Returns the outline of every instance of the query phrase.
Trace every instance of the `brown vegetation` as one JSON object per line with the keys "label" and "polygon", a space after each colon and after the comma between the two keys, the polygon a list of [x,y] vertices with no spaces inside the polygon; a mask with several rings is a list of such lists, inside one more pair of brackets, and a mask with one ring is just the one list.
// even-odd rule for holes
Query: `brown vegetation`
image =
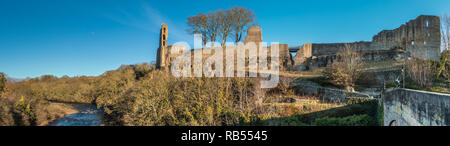
{"label": "brown vegetation", "polygon": [[[65,77],[59,78],[51,76],[45,76],[16,83],[7,83],[9,89],[0,103],[0,125],[45,125],[49,122],[66,114],[74,113],[72,109],[62,104],[55,104],[50,101],[94,103],[100,108],[104,108],[105,114],[105,122],[109,125],[126,125],[131,126],[138,125],[142,126],[163,125],[178,125],[182,126],[189,125],[195,126],[218,125],[244,125],[248,124],[255,125],[266,120],[311,113],[342,106],[344,104],[329,103],[323,102],[312,97],[296,96],[291,89],[292,79],[283,78],[278,87],[271,89],[259,89],[259,78],[176,78],[166,72],[154,70],[154,65],[140,64],[138,65],[123,66],[116,70],[107,72],[99,77],[75,77],[71,78]],[[288,103],[279,103],[288,98],[301,100],[304,102]],[[300,122],[296,124],[291,122],[287,125],[305,125]]]}
{"label": "brown vegetation", "polygon": [[436,77],[441,77],[449,79],[450,78],[450,74],[448,70],[449,70],[450,66],[450,23],[450,17],[449,15],[445,15],[443,18],[442,22],[442,29],[441,27],[442,33],[442,37],[443,49],[444,49],[441,55],[441,58],[439,62],[439,67],[436,73]]}
{"label": "brown vegetation", "polygon": [[341,49],[337,55],[338,57],[337,61],[334,62],[331,66],[326,68],[323,73],[324,76],[326,80],[327,80],[332,84],[336,85],[337,86],[344,87],[348,90],[352,91],[352,87],[354,87],[357,80],[360,76],[362,70],[362,66],[363,64],[361,58],[361,54],[357,52],[352,51],[355,50],[351,45],[346,44],[345,47],[341,48]]}
{"label": "brown vegetation", "polygon": [[[105,109],[108,124],[113,125],[233,125],[243,121],[250,121],[252,116],[256,115],[259,107],[255,104],[256,92],[256,79],[240,78],[175,78],[166,72],[153,70],[155,66],[146,64],[123,66],[117,70],[108,72],[98,77],[89,77],[59,78],[51,76],[46,76],[21,82],[7,84],[10,89],[4,96],[8,102],[2,102],[1,108],[7,110],[2,110],[2,125],[41,125],[46,118],[57,117],[46,112],[59,112],[48,101],[95,103],[100,107]],[[15,113],[22,114],[16,117]]]}
{"label": "brown vegetation", "polygon": [[3,75],[5,74],[0,72],[0,98],[1,96],[1,95],[6,88],[6,84],[7,80],[5,75]]}
{"label": "brown vegetation", "polygon": [[423,87],[430,88],[433,84],[434,75],[435,69],[432,65],[431,61],[423,60],[415,58],[412,59],[406,62],[406,71],[407,75],[411,80],[413,82]]}

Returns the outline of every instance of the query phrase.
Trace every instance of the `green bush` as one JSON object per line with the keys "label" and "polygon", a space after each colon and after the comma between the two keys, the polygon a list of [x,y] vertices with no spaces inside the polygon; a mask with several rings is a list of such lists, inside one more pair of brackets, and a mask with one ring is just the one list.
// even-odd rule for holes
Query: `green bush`
{"label": "green bush", "polygon": [[379,102],[381,103],[378,103],[376,118],[377,118],[377,122],[376,125],[381,126],[385,125],[384,124],[384,108],[383,103]]}
{"label": "green bush", "polygon": [[420,86],[420,85],[409,82],[406,82],[405,87],[405,88],[417,90],[426,90],[426,87]]}
{"label": "green bush", "polygon": [[450,93],[445,91],[442,87],[437,86],[433,86],[435,87],[430,88],[430,91],[434,92],[443,93],[450,94]]}
{"label": "green bush", "polygon": [[385,88],[394,88],[399,86],[397,83],[393,82],[386,82],[385,86],[387,87]]}
{"label": "green bush", "polygon": [[341,118],[331,117],[325,117],[316,119],[314,123],[315,126],[369,126],[371,122],[373,119],[369,116],[366,114],[362,114],[364,115],[355,115]]}
{"label": "green bush", "polygon": [[376,104],[374,103],[378,101],[377,100],[369,98],[352,97],[351,97],[347,98],[347,104],[351,104],[349,105],[354,104]]}
{"label": "green bush", "polygon": [[302,122],[297,118],[299,117],[293,116],[289,116],[291,117],[284,118],[284,119],[280,121],[280,125],[278,126],[310,126]]}

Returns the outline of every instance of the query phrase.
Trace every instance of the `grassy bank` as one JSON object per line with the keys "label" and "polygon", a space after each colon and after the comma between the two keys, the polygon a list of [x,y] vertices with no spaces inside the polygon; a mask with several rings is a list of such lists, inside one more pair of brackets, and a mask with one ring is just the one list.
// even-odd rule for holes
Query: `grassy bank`
{"label": "grassy bank", "polygon": [[8,99],[0,99],[0,125],[7,126],[44,126],[57,119],[69,114],[73,114],[78,112],[76,109],[69,105],[61,103],[52,103],[48,102],[34,103],[30,103],[22,99],[17,100],[19,101],[14,102]]}
{"label": "grassy bank", "polygon": [[[305,98],[295,96],[289,89],[290,81],[282,81],[277,88],[269,89],[259,89],[259,78],[176,78],[167,72],[154,70],[154,66],[146,64],[123,66],[116,70],[109,71],[98,77],[61,77],[45,76],[16,83],[7,83],[7,89],[1,97],[6,102],[1,102],[0,108],[5,109],[1,111],[2,125],[42,125],[66,113],[70,113],[70,109],[61,105],[51,104],[48,100],[64,102],[93,103],[105,110],[105,122],[109,125],[147,126],[160,125],[188,126],[229,125],[267,125],[262,121],[272,121],[276,119],[284,123],[285,119],[300,121],[296,123],[288,122],[289,124],[273,124],[274,125],[314,125],[315,119],[326,117],[342,117],[366,114],[372,118],[373,114],[365,111],[371,111],[372,107],[361,104],[350,105],[349,103],[339,104],[326,103],[313,99],[307,102],[295,103],[280,103],[278,97],[293,96],[297,98]],[[365,116],[355,117],[365,121]]]}

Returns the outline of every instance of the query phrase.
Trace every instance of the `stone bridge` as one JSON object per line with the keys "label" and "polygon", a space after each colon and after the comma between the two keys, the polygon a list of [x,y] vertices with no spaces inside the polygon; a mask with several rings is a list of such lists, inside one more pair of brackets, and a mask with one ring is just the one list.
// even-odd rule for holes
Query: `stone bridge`
{"label": "stone bridge", "polygon": [[394,89],[388,92],[383,96],[382,100],[384,107],[384,125],[387,126],[450,126],[450,94],[431,93],[433,92],[422,91],[407,89]]}

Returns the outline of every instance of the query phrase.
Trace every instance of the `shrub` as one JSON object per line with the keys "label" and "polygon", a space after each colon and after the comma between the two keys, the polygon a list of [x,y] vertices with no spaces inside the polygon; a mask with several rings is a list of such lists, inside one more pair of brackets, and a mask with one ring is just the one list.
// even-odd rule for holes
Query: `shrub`
{"label": "shrub", "polygon": [[415,58],[406,62],[406,72],[409,80],[413,83],[426,88],[430,88],[433,84],[434,76],[436,71],[435,67],[430,60],[423,60]]}
{"label": "shrub", "polygon": [[376,125],[381,126],[385,125],[384,124],[384,106],[382,102],[379,102],[378,104],[376,117],[377,119],[377,121]]}
{"label": "shrub", "polygon": [[378,101],[377,100],[368,98],[352,97],[348,97],[350,98],[347,98],[347,104],[351,105],[354,104],[374,104]]}
{"label": "shrub", "polygon": [[395,88],[399,86],[397,83],[393,82],[386,82],[385,87],[388,88]]}
{"label": "shrub", "polygon": [[[137,75],[136,67],[132,67],[122,66],[119,70],[107,72],[98,80],[96,90],[94,90],[97,106],[104,108],[107,115],[106,121],[111,125],[189,125],[193,126],[204,125],[233,125],[244,122],[250,122],[256,111],[258,109],[255,103],[255,84],[256,79],[242,78],[176,78],[166,72],[162,71],[151,70],[145,73],[141,70]],[[138,74],[141,78],[135,78]]]}
{"label": "shrub", "polygon": [[341,48],[337,56],[338,59],[331,66],[326,68],[323,73],[324,77],[331,83],[337,86],[344,87],[348,88],[346,89],[350,91],[353,86],[354,88],[355,83],[361,74],[361,69],[362,63],[361,54],[357,52],[353,52],[354,48],[350,45],[346,43],[345,47]]}
{"label": "shrub", "polygon": [[6,84],[7,80],[5,75],[3,75],[5,74],[0,72],[0,98],[2,94],[2,93],[5,89],[6,88]]}
{"label": "shrub", "polygon": [[15,124],[14,121],[14,119],[12,109],[9,102],[1,98],[0,99],[0,126],[11,126]]}
{"label": "shrub", "polygon": [[364,114],[360,115],[355,115],[341,118],[331,117],[327,117],[319,118],[315,120],[314,125],[319,126],[369,126],[371,122],[373,119],[369,116],[367,114]]}
{"label": "shrub", "polygon": [[447,92],[444,88],[437,86],[435,86],[431,88],[430,87],[430,91],[434,92],[443,93],[450,94],[450,92]]}

